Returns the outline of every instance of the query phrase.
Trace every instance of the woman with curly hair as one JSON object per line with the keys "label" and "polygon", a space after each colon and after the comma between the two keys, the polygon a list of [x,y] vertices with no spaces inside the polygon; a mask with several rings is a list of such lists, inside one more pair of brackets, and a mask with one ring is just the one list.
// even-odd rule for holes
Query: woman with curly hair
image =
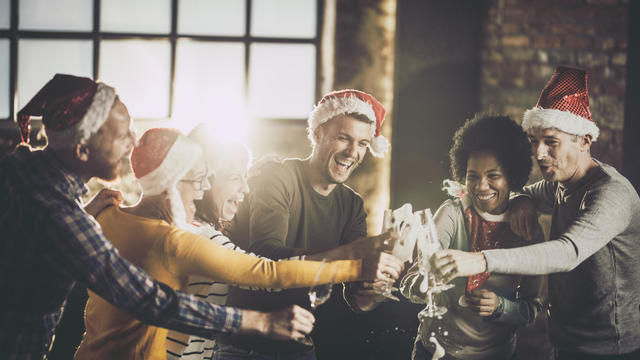
{"label": "woman with curly hair", "polygon": [[[511,230],[507,219],[510,191],[519,191],[527,180],[532,166],[531,151],[527,136],[518,124],[507,116],[499,115],[478,115],[456,131],[453,146],[450,151],[451,171],[455,181],[445,180],[448,192],[455,198],[443,202],[434,217],[441,247],[469,251],[522,246],[527,241],[515,235]],[[445,351],[445,359],[516,359],[516,327],[531,324],[542,307],[538,294],[542,283],[540,277],[529,277],[484,273],[464,279],[456,279],[454,288],[440,294],[439,302],[449,310],[444,316],[437,318],[425,318],[419,328],[412,355],[412,359],[431,359],[438,342]],[[423,277],[420,272],[417,259],[401,282],[401,292],[412,302],[425,303],[425,293],[419,290]],[[532,241],[542,241],[542,231],[538,231],[540,238]]]}

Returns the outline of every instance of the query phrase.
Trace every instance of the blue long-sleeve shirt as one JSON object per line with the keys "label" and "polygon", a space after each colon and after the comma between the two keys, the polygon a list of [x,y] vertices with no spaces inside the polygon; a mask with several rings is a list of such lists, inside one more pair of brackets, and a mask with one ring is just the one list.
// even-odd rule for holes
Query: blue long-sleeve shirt
{"label": "blue long-sleeve shirt", "polygon": [[29,152],[24,147],[0,160],[0,288],[3,294],[0,298],[0,359],[42,359],[50,349],[53,342],[55,330],[63,311],[69,291],[77,281],[123,310],[150,324],[211,338],[222,332],[237,332],[243,319],[241,310],[219,306],[198,300],[193,296],[174,291],[166,285],[152,279],[141,270],[120,256],[103,234],[97,222],[81,208],[79,198],[87,191],[81,179],[62,164],[51,150]]}

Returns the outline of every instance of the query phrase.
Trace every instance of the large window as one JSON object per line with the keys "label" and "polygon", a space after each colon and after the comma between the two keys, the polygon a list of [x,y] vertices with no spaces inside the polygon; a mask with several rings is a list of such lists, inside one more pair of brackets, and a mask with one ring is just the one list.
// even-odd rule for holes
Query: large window
{"label": "large window", "polygon": [[0,0],[0,126],[7,126],[15,113],[29,100],[42,85],[57,72],[93,77],[114,86],[135,119],[170,119],[173,126],[186,130],[198,122],[234,123],[241,127],[250,119],[257,121],[306,118],[318,94],[318,67],[322,0]]}

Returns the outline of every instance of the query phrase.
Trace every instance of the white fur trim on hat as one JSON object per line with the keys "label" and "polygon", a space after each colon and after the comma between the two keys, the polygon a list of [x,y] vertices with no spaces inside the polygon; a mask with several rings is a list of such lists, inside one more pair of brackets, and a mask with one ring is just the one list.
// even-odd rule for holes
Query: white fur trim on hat
{"label": "white fur trim on hat", "polygon": [[539,107],[535,107],[524,112],[522,127],[525,131],[537,127],[545,129],[548,128],[556,128],[567,133],[580,136],[589,134],[593,137],[592,141],[595,142],[599,135],[599,129],[595,122],[574,114],[568,111],[564,111],[555,109],[546,109]]}
{"label": "white fur trim on hat", "polygon": [[81,120],[69,127],[60,131],[46,131],[49,146],[56,149],[74,144],[82,143],[87,140],[98,131],[107,119],[115,100],[116,96],[115,89],[103,83],[98,83],[96,91],[91,104],[86,113]]}
{"label": "white fur trim on hat", "polygon": [[384,136],[380,135],[378,136],[373,138],[370,144],[370,150],[372,155],[376,157],[383,157],[385,153],[389,151],[390,147],[390,143]]}
{"label": "white fur trim on hat", "polygon": [[150,196],[160,194],[166,190],[170,190],[176,185],[178,181],[184,177],[202,155],[202,150],[200,146],[185,136],[178,136],[166,155],[161,164],[157,168],[138,179],[144,194]]}
{"label": "white fur trim on hat", "polygon": [[372,105],[362,100],[356,96],[348,96],[346,97],[332,97],[317,105],[311,113],[308,120],[309,129],[311,133],[319,126],[329,120],[339,115],[351,113],[361,114],[368,118],[372,124],[372,133],[375,133],[376,125],[376,117]]}

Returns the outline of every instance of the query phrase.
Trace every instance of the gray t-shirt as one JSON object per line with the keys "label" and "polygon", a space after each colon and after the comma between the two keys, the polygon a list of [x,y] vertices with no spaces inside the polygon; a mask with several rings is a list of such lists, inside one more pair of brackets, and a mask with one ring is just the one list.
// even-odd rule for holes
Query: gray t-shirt
{"label": "gray t-shirt", "polygon": [[[272,162],[264,164],[259,170],[259,175],[250,181],[250,194],[241,205],[234,221],[229,228],[229,238],[241,247],[263,256],[274,259],[287,258],[305,253],[309,250],[327,250],[347,243],[366,235],[366,217],[361,196],[345,185],[339,183],[328,196],[322,196],[311,187],[304,169],[304,161],[296,159],[290,159],[280,163]],[[263,291],[251,291],[232,287],[227,302],[229,306],[267,311],[281,309],[288,305],[294,304],[309,306],[307,289],[287,290],[275,293]],[[266,338],[230,335],[223,338],[219,342],[267,353],[280,352],[285,353],[309,350],[296,342],[273,341]]]}
{"label": "gray t-shirt", "polygon": [[540,210],[553,215],[549,242],[513,249],[484,251],[489,271],[497,273],[520,274],[549,274],[550,338],[560,349],[573,352],[591,354],[621,354],[633,352],[640,346],[640,198],[630,182],[609,165],[596,161],[598,167],[570,189],[565,189],[557,183],[542,181],[525,188],[525,192],[531,196]]}

